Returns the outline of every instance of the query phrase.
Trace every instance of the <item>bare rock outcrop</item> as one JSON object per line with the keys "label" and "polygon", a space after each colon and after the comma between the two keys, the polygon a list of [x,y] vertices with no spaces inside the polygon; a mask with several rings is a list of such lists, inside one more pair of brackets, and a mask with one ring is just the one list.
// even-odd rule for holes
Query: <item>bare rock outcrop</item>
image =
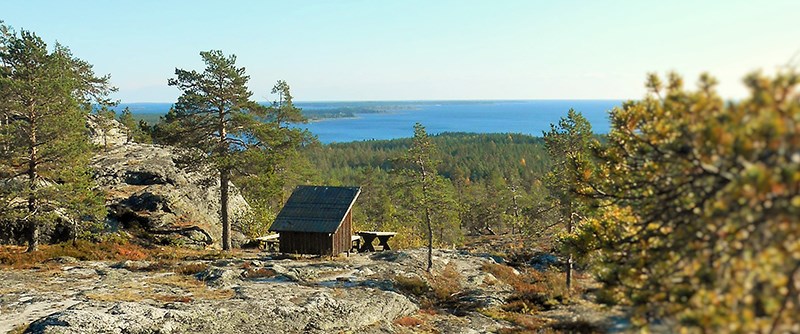
{"label": "bare rock outcrop", "polygon": [[113,147],[122,145],[128,142],[128,133],[126,128],[116,120],[99,116],[91,113],[87,118],[87,122],[86,126],[89,131],[90,142],[95,145],[102,147]]}
{"label": "bare rock outcrop", "polygon": [[29,326],[26,333],[223,333],[252,333],[268,331],[275,333],[325,333],[358,331],[378,322],[388,322],[417,310],[417,306],[405,297],[396,293],[372,289],[355,289],[342,292],[336,298],[328,291],[292,284],[261,284],[239,289],[237,298],[224,301],[202,301],[189,304],[177,303],[162,305],[151,305],[146,303],[118,302],[96,302],[82,303],[40,319]]}
{"label": "bare rock outcrop", "polygon": [[[105,128],[92,130],[95,135],[109,134],[114,140],[92,137],[93,142],[102,142],[108,145],[91,162],[95,180],[107,195],[106,202],[111,223],[123,228],[140,227],[160,243],[200,248],[219,245],[221,235],[219,181],[214,171],[205,166],[190,166],[180,163],[182,152],[176,147],[128,142],[127,137],[121,138],[113,134],[125,133],[122,125],[115,121],[104,120]],[[249,210],[249,206],[236,187],[230,184],[229,212],[234,230],[233,237],[235,245],[243,241],[245,236],[235,231]],[[100,124],[90,118],[89,127]],[[115,131],[108,129],[121,128]]]}

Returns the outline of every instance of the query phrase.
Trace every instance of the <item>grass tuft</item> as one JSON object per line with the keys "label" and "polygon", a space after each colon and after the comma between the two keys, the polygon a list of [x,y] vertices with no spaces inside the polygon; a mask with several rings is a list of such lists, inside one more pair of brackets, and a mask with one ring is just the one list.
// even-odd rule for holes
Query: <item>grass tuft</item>
{"label": "grass tuft", "polygon": [[187,264],[177,267],[174,272],[184,275],[188,275],[192,276],[197,274],[208,269],[208,265],[204,263],[190,263],[192,264]]}
{"label": "grass tuft", "polygon": [[405,327],[418,327],[420,326],[425,322],[420,319],[408,316],[407,316],[396,319],[394,322],[394,324]]}

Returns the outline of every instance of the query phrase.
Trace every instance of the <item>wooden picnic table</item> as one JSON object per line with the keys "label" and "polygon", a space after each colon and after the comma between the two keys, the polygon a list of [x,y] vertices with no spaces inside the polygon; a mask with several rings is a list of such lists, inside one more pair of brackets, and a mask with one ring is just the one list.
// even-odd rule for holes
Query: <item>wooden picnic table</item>
{"label": "wooden picnic table", "polygon": [[372,244],[372,241],[377,238],[379,241],[378,245],[383,247],[383,250],[392,250],[388,243],[389,239],[397,234],[396,232],[365,231],[361,231],[356,233],[363,238],[363,242],[358,252],[367,252],[365,251],[375,252],[375,249]]}

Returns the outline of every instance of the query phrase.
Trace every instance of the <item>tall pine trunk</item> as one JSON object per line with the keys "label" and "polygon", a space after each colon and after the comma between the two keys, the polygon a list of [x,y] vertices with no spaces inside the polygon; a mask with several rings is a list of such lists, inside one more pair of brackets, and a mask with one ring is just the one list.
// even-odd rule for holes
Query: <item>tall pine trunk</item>
{"label": "tall pine trunk", "polygon": [[228,191],[229,187],[229,176],[230,172],[226,169],[222,169],[220,172],[220,212],[222,227],[222,248],[226,251],[231,249],[231,226],[228,213],[228,209],[229,195]]}
{"label": "tall pine trunk", "polygon": [[[566,273],[566,280],[567,294],[571,294],[572,277],[573,271],[573,255],[571,251],[568,255]],[[568,234],[571,234],[573,229],[573,219],[574,213],[570,212],[570,216],[569,215],[567,229]],[[570,207],[570,211],[571,211],[571,206]]]}
{"label": "tall pine trunk", "polygon": [[36,190],[38,154],[37,149],[37,137],[36,118],[35,111],[31,107],[30,121],[29,146],[28,176],[29,180],[28,211],[28,222],[29,226],[28,245],[27,252],[32,252],[38,250],[39,228],[37,220],[34,216],[37,207],[35,191]]}
{"label": "tall pine trunk", "polygon": [[428,250],[427,258],[428,262],[426,270],[430,274],[432,267],[432,246],[433,238],[432,221],[429,204],[429,197],[427,184],[428,180],[428,176],[425,167],[424,163],[421,159],[419,165],[421,169],[421,183],[422,193],[424,204],[427,229]]}
{"label": "tall pine trunk", "polygon": [[432,235],[433,231],[432,230],[432,221],[429,207],[425,211],[426,213],[426,218],[428,234],[428,242],[427,267],[426,271],[430,274],[432,267],[432,244],[433,240]]}
{"label": "tall pine trunk", "polygon": [[[222,247],[224,251],[228,251],[232,248],[231,243],[231,227],[228,212],[228,206],[229,196],[228,192],[229,188],[230,170],[227,166],[220,168],[220,214],[222,226]],[[226,114],[224,104],[218,104],[218,122],[220,138],[219,139],[219,154],[225,157],[228,153],[227,130],[225,124],[226,120],[225,118]]]}

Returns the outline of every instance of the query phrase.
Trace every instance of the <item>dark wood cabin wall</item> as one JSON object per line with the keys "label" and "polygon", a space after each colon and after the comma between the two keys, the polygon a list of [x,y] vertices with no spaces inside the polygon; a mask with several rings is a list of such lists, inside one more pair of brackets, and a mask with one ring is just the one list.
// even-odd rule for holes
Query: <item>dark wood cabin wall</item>
{"label": "dark wood cabin wall", "polygon": [[280,243],[280,251],[283,253],[295,254],[293,253],[306,254],[331,255],[332,239],[328,233],[285,232],[281,232]]}
{"label": "dark wood cabin wall", "polygon": [[335,255],[345,252],[349,251],[351,246],[352,226],[352,214],[350,210],[346,216],[339,228],[336,232],[333,237],[334,246],[333,253]]}
{"label": "dark wood cabin wall", "polygon": [[353,233],[352,226],[352,213],[350,210],[340,226],[334,234],[324,233],[292,232],[280,232],[280,250],[282,253],[295,254],[337,255],[350,250],[351,246],[351,237]]}

